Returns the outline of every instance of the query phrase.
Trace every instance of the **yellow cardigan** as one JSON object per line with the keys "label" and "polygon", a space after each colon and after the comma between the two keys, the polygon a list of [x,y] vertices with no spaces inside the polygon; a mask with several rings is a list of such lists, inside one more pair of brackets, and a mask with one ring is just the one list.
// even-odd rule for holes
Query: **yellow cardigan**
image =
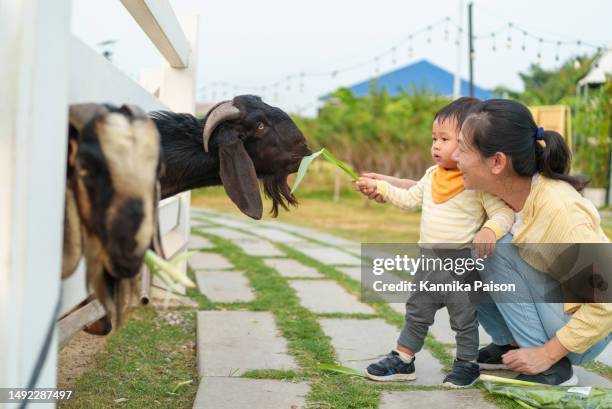
{"label": "yellow cardigan", "polygon": [[[546,271],[547,262],[541,253],[520,251],[521,244],[544,243],[595,243],[610,242],[601,228],[599,214],[593,204],[578,193],[571,185],[562,181],[550,179],[540,175],[536,180],[522,211],[523,225],[515,233],[513,241],[518,247],[524,260],[540,271]],[[556,332],[556,336],[563,346],[570,351],[579,353],[583,352],[612,332],[612,303],[591,303],[587,304],[564,303],[564,312],[572,315],[570,321]]]}

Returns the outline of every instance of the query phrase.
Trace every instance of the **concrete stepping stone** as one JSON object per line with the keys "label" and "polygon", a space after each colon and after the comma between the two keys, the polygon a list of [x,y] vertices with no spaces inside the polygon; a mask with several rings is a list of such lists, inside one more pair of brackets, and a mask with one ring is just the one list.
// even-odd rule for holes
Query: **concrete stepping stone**
{"label": "concrete stepping stone", "polygon": [[236,311],[199,311],[197,318],[197,333],[198,369],[200,376],[238,376],[248,370],[263,369],[271,369],[284,370],[298,368],[293,359],[287,352],[287,342],[279,333],[272,313],[266,312]]}
{"label": "concrete stepping stone", "polygon": [[322,263],[332,265],[343,265],[360,266],[361,262],[360,258],[350,254],[334,248],[317,245],[311,246],[300,246],[295,248],[295,249],[316,260]]}
{"label": "concrete stepping stone", "polygon": [[223,227],[214,227],[210,228],[199,229],[204,232],[218,236],[226,240],[247,240],[255,238],[250,234],[229,228]]}
{"label": "concrete stepping stone", "polygon": [[222,225],[226,227],[241,229],[251,229],[253,226],[253,224],[247,221],[242,221],[226,217],[215,217],[214,219],[215,223]]}
{"label": "concrete stepping stone", "polygon": [[194,220],[192,219],[190,224],[190,228],[193,230],[197,230],[201,229],[214,227],[213,224],[209,223],[205,221],[198,220]]}
{"label": "concrete stepping stone", "polygon": [[[363,372],[370,363],[377,361],[396,347],[400,330],[381,319],[370,319],[366,320],[356,319],[320,319],[319,321],[324,332],[331,338],[331,342],[336,352],[340,364]],[[440,385],[444,377],[443,367],[427,350],[423,349],[416,356],[416,381],[410,381],[410,384],[423,385]]]}
{"label": "concrete stepping stone", "polygon": [[192,234],[191,236],[190,236],[188,248],[192,250],[211,249],[215,247],[213,243],[208,240],[208,239],[201,236]]}
{"label": "concrete stepping stone", "polygon": [[198,389],[193,408],[198,409],[239,409],[243,408],[256,409],[304,409],[306,405],[306,396],[310,389],[307,383],[296,383],[274,380],[215,377],[209,377],[202,380]]}
{"label": "concrete stepping stone", "polygon": [[467,389],[465,390],[429,391],[384,392],[381,397],[381,403],[378,409],[404,409],[408,407],[421,408],[452,409],[498,409],[498,406],[486,400],[481,391],[473,389]]}
{"label": "concrete stepping stone", "polygon": [[285,256],[285,253],[284,253],[271,243],[269,241],[257,239],[255,240],[237,240],[232,242],[240,247],[242,251],[249,255],[253,256],[264,257]]}
{"label": "concrete stepping stone", "polygon": [[219,254],[210,252],[199,252],[190,257],[188,262],[190,266],[193,270],[200,270],[204,269],[217,270],[229,269],[234,268],[233,264],[223,256]]}
{"label": "concrete stepping stone", "polygon": [[278,242],[287,243],[293,243],[306,241],[304,239],[278,229],[261,227],[256,227],[249,230],[254,234],[261,236],[269,240]]}
{"label": "concrete stepping stone", "polygon": [[270,259],[264,259],[264,263],[268,266],[277,270],[281,276],[288,278],[301,277],[322,278],[323,275],[313,268],[302,264],[295,260],[284,258],[276,259],[272,258]]}
{"label": "concrete stepping stone", "polygon": [[376,313],[371,307],[358,301],[357,297],[349,293],[336,282],[328,280],[292,280],[288,283],[297,293],[302,305],[314,313]]}
{"label": "concrete stepping stone", "polygon": [[336,269],[342,272],[350,277],[355,280],[361,282],[361,267],[336,267]]}
{"label": "concrete stepping stone", "polygon": [[213,302],[248,302],[255,300],[255,295],[249,284],[248,280],[241,272],[231,271],[199,271],[195,273],[198,287],[201,293],[205,295]]}

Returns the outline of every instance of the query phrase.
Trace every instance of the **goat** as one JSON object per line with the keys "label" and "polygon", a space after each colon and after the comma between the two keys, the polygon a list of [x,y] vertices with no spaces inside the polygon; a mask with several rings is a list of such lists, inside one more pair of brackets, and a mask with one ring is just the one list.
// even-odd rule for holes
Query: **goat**
{"label": "goat", "polygon": [[[79,104],[70,106],[63,255],[62,278],[66,278],[75,271],[81,257],[85,256],[87,285],[109,313],[114,311],[120,325],[122,313],[129,305],[146,249],[151,247],[160,248],[157,218],[157,204],[159,200],[159,186],[158,179],[161,172],[161,155],[159,134],[152,120],[137,107],[124,105],[120,109],[110,105]],[[108,313],[104,318],[97,322],[91,332],[106,335],[112,327]]]}
{"label": "goat", "polygon": [[279,205],[288,211],[288,205],[298,205],[286,181],[289,174],[296,172],[303,157],[311,154],[303,135],[291,118],[282,110],[264,103],[259,96],[241,95],[230,101],[225,101],[214,106],[202,120],[191,115],[160,111],[149,113],[150,117],[155,121],[161,136],[165,172],[160,181],[162,198],[195,188],[222,184],[229,197],[243,213],[254,219],[262,219],[262,202],[259,192],[258,179],[263,179],[264,193],[274,201],[270,212],[275,218],[278,214]]}

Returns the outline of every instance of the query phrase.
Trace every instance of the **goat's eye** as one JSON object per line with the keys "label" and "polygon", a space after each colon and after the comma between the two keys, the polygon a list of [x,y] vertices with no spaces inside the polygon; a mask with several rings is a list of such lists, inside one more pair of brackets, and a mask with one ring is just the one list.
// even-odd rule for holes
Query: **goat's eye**
{"label": "goat's eye", "polygon": [[264,123],[260,122],[257,127],[257,131],[262,131],[266,128],[265,127]]}

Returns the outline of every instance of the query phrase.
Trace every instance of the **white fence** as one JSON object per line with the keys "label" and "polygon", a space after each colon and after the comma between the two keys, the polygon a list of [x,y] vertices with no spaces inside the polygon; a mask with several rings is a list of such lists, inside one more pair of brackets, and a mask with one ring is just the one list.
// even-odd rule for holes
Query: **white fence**
{"label": "white fence", "polygon": [[[164,57],[157,77],[146,77],[147,89],[134,82],[69,32],[71,4],[69,0],[9,0],[0,2],[0,161],[0,352],[0,387],[25,388],[30,383],[42,350],[46,344],[49,349],[34,387],[55,387],[58,348],[56,319],[86,299],[83,267],[68,280],[61,282],[64,191],[66,163],[68,104],[81,102],[133,103],[148,111],[162,109],[194,113],[195,73],[198,21],[195,15],[177,19],[167,0],[122,0],[123,4]],[[185,248],[189,234],[189,193],[184,193],[160,202],[163,243],[168,256]],[[63,293],[59,316],[55,316],[61,286]],[[37,404],[38,408],[55,407],[49,404]]]}

